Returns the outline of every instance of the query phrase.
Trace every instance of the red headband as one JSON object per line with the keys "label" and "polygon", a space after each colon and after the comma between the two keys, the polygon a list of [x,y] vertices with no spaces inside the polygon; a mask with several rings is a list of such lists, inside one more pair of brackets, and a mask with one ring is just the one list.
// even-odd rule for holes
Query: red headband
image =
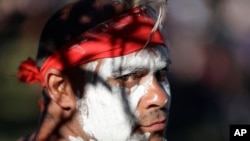
{"label": "red headband", "polygon": [[43,80],[46,73],[49,69],[54,68],[62,71],[63,70],[92,61],[98,59],[105,58],[109,58],[116,57],[128,54],[139,50],[143,48],[146,44],[149,39],[150,39],[147,45],[151,47],[154,45],[159,44],[164,46],[164,42],[161,35],[159,31],[157,31],[150,37],[151,32],[154,25],[154,21],[147,15],[146,16],[145,11],[140,8],[135,8],[130,12],[117,18],[111,20],[105,23],[99,25],[90,30],[83,33],[78,40],[73,41],[73,45],[69,47],[64,47],[56,51],[50,56],[46,60],[43,64],[39,72],[35,65],[35,62],[30,58],[23,62],[21,64],[19,68],[19,80],[28,83],[41,82],[43,86],[47,86]]}

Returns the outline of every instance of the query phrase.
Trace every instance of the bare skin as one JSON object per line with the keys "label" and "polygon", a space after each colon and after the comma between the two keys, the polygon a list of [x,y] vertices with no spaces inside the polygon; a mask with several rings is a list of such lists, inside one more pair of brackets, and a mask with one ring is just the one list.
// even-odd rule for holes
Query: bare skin
{"label": "bare skin", "polygon": [[[19,140],[38,141],[63,141],[70,140],[70,137],[80,138],[85,141],[95,138],[84,131],[83,124],[79,119],[79,115],[81,115],[77,106],[77,97],[84,97],[77,95],[77,90],[87,83],[84,82],[85,74],[80,70],[86,68],[86,65],[82,65],[81,69],[72,70],[67,73],[63,73],[54,69],[48,70],[45,79],[47,86],[47,93],[50,100],[45,105],[45,109],[42,114],[43,115],[38,129],[35,133],[28,137]],[[168,101],[168,97],[166,92],[160,84],[163,85],[167,79],[165,75],[165,66],[159,66],[159,68],[149,69],[151,68],[139,69],[145,67],[139,65],[138,68],[133,69],[134,71],[128,73],[128,74],[115,77],[108,76],[103,76],[101,73],[102,69],[106,69],[110,67],[99,65],[104,63],[102,58],[97,63],[96,67],[93,71],[94,81],[100,77],[106,80],[108,87],[112,88],[118,84],[128,90],[127,96],[138,93],[135,91],[141,87],[145,87],[146,93],[141,96],[138,103],[136,105],[136,110],[139,115],[135,123],[131,128],[132,133],[145,135],[149,134],[148,141],[160,141],[164,140],[164,131],[166,127],[167,115],[166,105]],[[155,53],[150,53],[150,51],[147,53],[158,55]],[[164,57],[162,62],[164,65]],[[159,72],[162,75],[158,75]],[[83,89],[82,92],[86,92]]]}

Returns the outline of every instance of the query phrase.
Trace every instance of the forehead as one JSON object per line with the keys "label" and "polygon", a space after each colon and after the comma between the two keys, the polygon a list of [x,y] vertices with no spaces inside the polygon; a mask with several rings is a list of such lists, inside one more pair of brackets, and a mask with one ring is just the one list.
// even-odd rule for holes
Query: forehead
{"label": "forehead", "polygon": [[127,73],[125,72],[128,71],[128,73],[137,69],[149,69],[153,71],[160,69],[168,65],[167,63],[168,63],[169,58],[168,53],[165,47],[161,46],[157,46],[157,47],[150,48],[146,48],[130,54],[126,55],[120,57],[110,58],[103,59],[103,62],[107,62],[103,64],[103,68],[104,67],[110,68],[106,65],[110,65],[113,66],[109,69],[113,70],[111,71],[115,74],[120,72],[123,71],[123,73]]}
{"label": "forehead", "polygon": [[146,69],[154,71],[161,69],[169,65],[168,63],[169,61],[169,56],[166,48],[160,45],[155,47],[149,48],[145,48],[141,50],[123,56],[112,58],[106,58],[93,61],[86,64],[84,64],[84,69],[90,71],[98,72],[99,74],[102,73],[109,75],[109,74],[114,76],[129,73],[138,69]]}

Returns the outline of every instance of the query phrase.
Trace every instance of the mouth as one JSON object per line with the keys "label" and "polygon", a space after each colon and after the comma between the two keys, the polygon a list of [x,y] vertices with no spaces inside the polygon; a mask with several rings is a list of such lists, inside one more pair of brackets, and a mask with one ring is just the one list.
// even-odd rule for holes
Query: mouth
{"label": "mouth", "polygon": [[154,132],[163,131],[166,127],[166,120],[164,117],[164,119],[153,122],[151,124],[147,125],[142,125],[138,128],[143,132]]}
{"label": "mouth", "polygon": [[138,123],[135,129],[135,131],[138,131],[142,133],[151,132],[151,133],[156,132],[161,132],[165,130],[167,125],[167,118],[168,113],[166,109],[155,109],[150,111],[139,118],[137,123]]}

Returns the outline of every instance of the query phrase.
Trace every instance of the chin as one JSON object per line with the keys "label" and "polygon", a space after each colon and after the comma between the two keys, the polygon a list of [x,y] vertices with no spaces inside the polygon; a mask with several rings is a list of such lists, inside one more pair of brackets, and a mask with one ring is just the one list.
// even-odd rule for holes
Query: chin
{"label": "chin", "polygon": [[164,132],[162,131],[160,132],[151,132],[150,134],[150,132],[139,134],[135,134],[130,138],[126,141],[166,141],[166,139],[164,135]]}
{"label": "chin", "polygon": [[148,141],[166,141],[165,132],[165,124],[164,126],[162,125],[158,125],[160,126],[151,127],[146,129],[144,128],[138,128],[136,129],[136,133],[132,136],[132,140]]}
{"label": "chin", "polygon": [[164,131],[160,131],[158,132],[154,132],[150,134],[149,141],[165,141],[166,140],[164,135]]}

